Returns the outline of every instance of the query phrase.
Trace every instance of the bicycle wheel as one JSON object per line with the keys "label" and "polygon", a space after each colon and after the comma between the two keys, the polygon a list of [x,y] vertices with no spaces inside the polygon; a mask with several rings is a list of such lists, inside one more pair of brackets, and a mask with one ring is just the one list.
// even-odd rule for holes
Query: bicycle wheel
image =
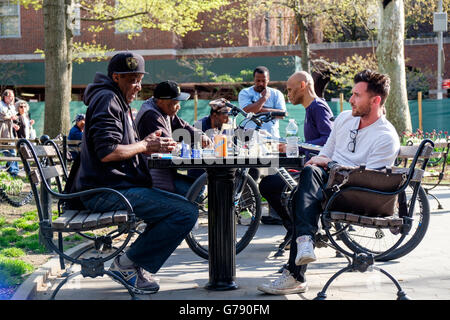
{"label": "bicycle wheel", "polygon": [[[360,227],[353,225],[351,229],[347,228],[345,224],[336,224],[336,229],[339,230],[346,228],[346,230],[339,234],[339,238],[347,247],[356,252],[361,252],[363,251],[372,253],[376,255],[386,251],[390,248],[397,242],[401,235],[398,229],[381,229]],[[425,235],[429,224],[430,216],[430,211],[428,199],[424,189],[420,186],[416,200],[413,216],[413,223],[408,234],[398,248],[379,261],[387,261],[397,259],[407,254],[417,247]],[[410,186],[404,191],[406,192],[408,208],[411,206],[412,187]],[[393,215],[398,217],[398,212]]]}
{"label": "bicycle wheel", "polygon": [[[240,253],[250,242],[255,234],[259,225],[261,217],[261,199],[256,182],[249,176],[247,176],[247,181],[245,185],[240,199],[235,199],[235,204],[236,238],[236,254]],[[197,179],[191,187],[186,195],[187,199],[197,204],[199,209],[199,217],[195,226],[185,239],[189,247],[199,256],[208,260],[208,202],[207,177],[206,173]]]}

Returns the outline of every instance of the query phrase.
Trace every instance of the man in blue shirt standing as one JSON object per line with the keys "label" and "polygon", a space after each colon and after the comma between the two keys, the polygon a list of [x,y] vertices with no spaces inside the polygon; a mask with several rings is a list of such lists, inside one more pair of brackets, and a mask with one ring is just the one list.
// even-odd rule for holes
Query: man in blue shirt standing
{"label": "man in blue shirt standing", "polygon": [[[241,90],[238,96],[238,101],[240,106],[244,111],[249,112],[256,113],[276,111],[287,111],[283,94],[279,90],[269,87],[268,88],[269,80],[269,70],[263,66],[259,66],[253,71],[254,85],[248,88]],[[275,137],[280,137],[278,119],[263,124],[262,129],[265,130]],[[254,128],[255,124],[251,121],[245,124],[245,128]]]}

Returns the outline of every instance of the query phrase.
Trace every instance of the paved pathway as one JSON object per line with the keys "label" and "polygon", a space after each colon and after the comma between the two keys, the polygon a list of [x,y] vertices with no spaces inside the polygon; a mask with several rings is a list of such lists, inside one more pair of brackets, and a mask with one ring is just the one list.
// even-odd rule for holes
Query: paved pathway
{"label": "paved pathway", "polygon": [[[236,281],[240,289],[218,292],[203,289],[208,280],[208,263],[194,254],[184,242],[180,246],[169,259],[157,275],[160,279],[161,290],[156,294],[138,297],[145,300],[238,300],[242,299],[253,300],[306,300],[313,299],[331,275],[347,264],[345,258],[336,258],[334,250],[327,248],[316,249],[318,261],[310,265],[307,274],[309,289],[305,294],[295,294],[283,296],[265,295],[255,288],[262,281],[278,278],[277,270],[287,261],[288,253],[283,257],[274,258],[273,253],[284,235],[283,227],[261,224],[252,242],[244,251],[237,255]],[[445,187],[435,192],[444,206],[444,210],[436,210],[438,204],[430,198],[432,213],[430,225],[425,238],[413,252],[399,260],[376,264],[389,272],[400,281],[403,288],[412,299],[450,299],[450,252],[448,248],[450,241],[450,187]],[[347,273],[338,278],[327,291],[329,300],[375,300],[396,298],[396,288],[383,274],[376,272],[368,273]],[[64,286],[56,299],[86,299],[91,300],[130,299],[124,288],[106,277],[93,279],[77,277]],[[48,299],[54,281],[50,278],[49,285],[50,290],[39,288],[33,299]]]}

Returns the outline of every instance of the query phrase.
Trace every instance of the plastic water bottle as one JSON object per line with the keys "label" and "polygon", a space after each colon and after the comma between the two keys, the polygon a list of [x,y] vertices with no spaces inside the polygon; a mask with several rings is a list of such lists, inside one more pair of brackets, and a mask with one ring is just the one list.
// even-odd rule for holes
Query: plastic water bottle
{"label": "plastic water bottle", "polygon": [[289,122],[286,128],[286,156],[290,158],[298,157],[299,156],[298,143],[298,139],[297,135],[298,127],[294,119],[289,119]]}

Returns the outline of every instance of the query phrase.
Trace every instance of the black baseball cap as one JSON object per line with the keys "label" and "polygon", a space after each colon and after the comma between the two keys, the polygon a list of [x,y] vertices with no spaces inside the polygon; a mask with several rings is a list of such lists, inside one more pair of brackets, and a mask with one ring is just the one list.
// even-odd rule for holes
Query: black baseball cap
{"label": "black baseball cap", "polygon": [[190,95],[189,93],[181,92],[179,85],[175,82],[170,80],[159,83],[156,87],[154,93],[154,97],[158,99],[168,99],[182,101],[189,99]]}
{"label": "black baseball cap", "polygon": [[113,73],[122,74],[132,73],[147,74],[145,71],[145,63],[144,59],[141,55],[131,52],[127,51],[118,53],[112,57],[108,64],[108,76],[111,77]]}

